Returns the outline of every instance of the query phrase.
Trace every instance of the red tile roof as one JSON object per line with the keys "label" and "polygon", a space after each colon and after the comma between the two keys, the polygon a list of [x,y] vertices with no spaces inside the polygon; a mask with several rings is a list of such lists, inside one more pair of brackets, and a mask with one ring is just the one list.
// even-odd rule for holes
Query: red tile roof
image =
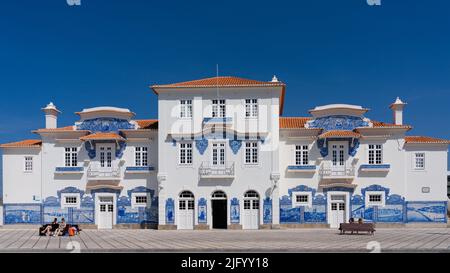
{"label": "red tile roof", "polygon": [[135,120],[139,127],[139,129],[158,129],[158,120],[156,119],[150,119],[148,120]]}
{"label": "red tile roof", "polygon": [[268,82],[228,76],[221,76],[219,77],[214,77],[176,83],[161,85],[155,85],[151,86],[151,88],[155,94],[159,94],[155,89],[162,88],[203,88],[222,87],[226,88],[235,87],[269,87],[278,86],[282,87],[282,91],[280,99],[280,113],[281,115],[284,107],[285,89],[286,85],[281,82]]}
{"label": "red tile roof", "polygon": [[115,133],[96,133],[86,136],[82,137],[79,139],[83,141],[96,140],[124,140],[124,138],[119,135]]}
{"label": "red tile roof", "polygon": [[267,86],[285,86],[285,84],[281,82],[270,82],[260,81],[242,78],[236,77],[224,76],[219,77],[214,77],[177,83],[161,85],[153,85],[151,89],[160,88],[177,88],[182,87],[186,88],[186,87],[190,88],[213,87],[217,86],[222,87],[251,87],[256,86],[254,87]]}
{"label": "red tile roof", "polygon": [[63,127],[51,129],[39,129],[34,132],[40,133],[53,132],[64,132],[75,131],[74,126],[65,126],[67,127]]}
{"label": "red tile roof", "polygon": [[41,147],[42,145],[42,141],[40,140],[24,140],[18,142],[8,143],[0,145],[0,148],[34,148]]}
{"label": "red tile roof", "polygon": [[397,125],[395,124],[382,122],[376,121],[371,120],[372,124],[373,124],[373,128],[403,128],[408,129],[412,128],[411,126],[407,125]]}
{"label": "red tile roof", "polygon": [[429,137],[421,136],[406,136],[405,139],[405,143],[411,143],[430,144],[450,144],[450,140],[441,139]]}
{"label": "red tile roof", "polygon": [[319,138],[323,138],[348,137],[357,138],[361,137],[361,134],[351,131],[337,130],[333,130],[324,133],[319,136]]}
{"label": "red tile roof", "polygon": [[279,120],[279,125],[280,129],[298,129],[305,128],[305,123],[312,119],[308,117],[280,117]]}

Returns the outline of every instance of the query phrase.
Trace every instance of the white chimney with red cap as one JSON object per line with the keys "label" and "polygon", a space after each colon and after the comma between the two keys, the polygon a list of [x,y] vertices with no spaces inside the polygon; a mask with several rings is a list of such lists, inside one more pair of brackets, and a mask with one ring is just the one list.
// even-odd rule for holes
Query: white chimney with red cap
{"label": "white chimney with red cap", "polygon": [[393,115],[394,123],[396,125],[403,125],[403,110],[405,106],[408,103],[404,103],[398,96],[396,100],[396,101],[390,105],[390,109],[394,110],[393,111]]}

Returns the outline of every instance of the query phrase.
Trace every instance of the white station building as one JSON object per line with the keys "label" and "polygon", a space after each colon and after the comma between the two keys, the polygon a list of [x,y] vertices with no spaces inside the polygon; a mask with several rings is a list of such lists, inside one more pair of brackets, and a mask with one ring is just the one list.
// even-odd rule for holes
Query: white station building
{"label": "white station building", "polygon": [[58,127],[57,119],[61,112],[51,103],[43,109],[46,121],[45,128],[33,131],[40,138],[1,145],[3,152],[3,225],[40,224],[64,217],[68,222],[101,229],[122,228],[195,229],[254,229],[288,227],[335,227],[351,218],[382,224],[408,225],[418,223],[434,225],[447,223],[447,166],[448,140],[408,135],[412,127],[403,123],[403,111],[406,104],[398,98],[390,107],[394,120],[390,123],[371,120],[366,115],[369,110],[360,106],[340,104],[315,107],[302,117],[282,117],[286,85],[275,78],[268,82],[231,77],[215,77],[206,79],[150,87],[158,97],[158,120],[136,120],[134,113],[127,109],[104,107],[86,109],[77,113],[79,120],[69,127]]}

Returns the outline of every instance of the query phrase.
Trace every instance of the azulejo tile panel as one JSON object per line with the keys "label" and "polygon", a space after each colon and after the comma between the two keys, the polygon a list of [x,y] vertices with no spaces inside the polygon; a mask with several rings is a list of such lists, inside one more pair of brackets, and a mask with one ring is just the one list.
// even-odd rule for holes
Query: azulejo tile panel
{"label": "azulejo tile panel", "polygon": [[233,198],[231,201],[230,210],[230,222],[234,224],[239,224],[240,220],[240,212],[239,201],[237,198]]}
{"label": "azulejo tile panel", "polygon": [[[391,189],[375,184],[361,189],[362,195],[358,194],[353,194],[353,191],[349,191],[350,195],[350,207],[351,211],[350,216],[356,219],[361,218],[367,222],[390,223],[421,222],[446,222],[447,202],[406,202],[404,197],[396,194],[390,194]],[[327,202],[326,197],[320,193],[316,194],[317,190],[304,185],[300,185],[288,190],[289,195],[283,196],[280,200],[280,223],[284,224],[293,223],[327,223]],[[291,201],[292,192],[297,191],[312,192],[313,204],[311,207],[305,206],[294,208]],[[386,198],[384,206],[366,206],[365,193],[368,191],[384,191]]]}
{"label": "azulejo tile panel", "polygon": [[266,224],[271,224],[272,222],[273,214],[273,210],[272,199],[268,198],[264,199],[263,206],[263,223]]}
{"label": "azulejo tile panel", "polygon": [[[58,197],[54,196],[50,196],[45,199],[42,204],[4,204],[4,214],[5,224],[33,224],[50,223],[56,218],[60,221],[63,217],[68,223],[85,224],[95,224],[95,206],[93,196],[85,194],[83,191],[73,187],[68,187],[58,191]],[[124,223],[130,224],[137,223],[158,223],[158,197],[154,196],[154,191],[145,187],[137,187],[127,192],[128,196],[122,196],[117,199],[117,224]],[[149,192],[152,197],[150,207],[132,208],[131,203],[131,194],[134,192]],[[61,208],[61,193],[80,193],[81,201],[80,208]]]}
{"label": "azulejo tile panel", "polygon": [[41,224],[41,204],[4,204],[4,224]]}
{"label": "azulejo tile panel", "polygon": [[407,202],[406,206],[407,208],[407,222],[430,222],[447,223],[447,202]]}

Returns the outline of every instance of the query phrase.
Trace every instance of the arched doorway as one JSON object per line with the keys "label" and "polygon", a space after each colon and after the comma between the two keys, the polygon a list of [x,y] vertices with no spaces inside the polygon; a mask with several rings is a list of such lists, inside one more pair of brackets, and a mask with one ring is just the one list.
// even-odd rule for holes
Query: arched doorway
{"label": "arched doorway", "polygon": [[194,227],[194,219],[195,203],[195,199],[193,193],[189,191],[184,191],[180,193],[178,203],[178,218],[177,216],[178,221],[177,225],[178,229],[185,229],[192,230]]}
{"label": "arched doorway", "polygon": [[259,229],[259,216],[260,200],[259,195],[256,191],[250,190],[252,191],[247,191],[244,196],[243,219],[243,229]]}
{"label": "arched doorway", "polygon": [[212,228],[215,229],[227,229],[227,198],[226,194],[222,191],[215,191],[212,195],[211,201],[212,205],[212,217],[213,223]]}

